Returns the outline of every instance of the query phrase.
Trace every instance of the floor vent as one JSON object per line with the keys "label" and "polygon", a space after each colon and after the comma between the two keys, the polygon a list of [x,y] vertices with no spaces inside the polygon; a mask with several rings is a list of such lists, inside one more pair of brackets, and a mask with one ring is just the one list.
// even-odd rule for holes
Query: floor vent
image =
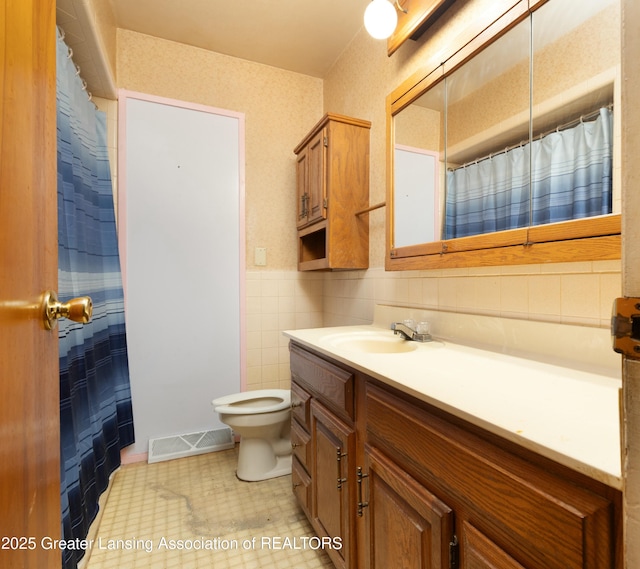
{"label": "floor vent", "polygon": [[150,439],[149,444],[148,463],[152,463],[179,458],[207,453],[216,451],[229,449],[234,447],[234,441],[231,429],[227,427],[217,429],[208,431],[171,436],[162,438]]}

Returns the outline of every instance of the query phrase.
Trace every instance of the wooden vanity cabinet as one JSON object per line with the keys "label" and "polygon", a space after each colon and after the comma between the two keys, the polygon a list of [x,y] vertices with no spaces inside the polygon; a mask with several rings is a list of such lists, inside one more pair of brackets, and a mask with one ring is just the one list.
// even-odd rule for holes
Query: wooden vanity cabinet
{"label": "wooden vanity cabinet", "polygon": [[369,206],[369,144],[371,122],[334,114],[326,114],[294,150],[297,158],[296,165],[298,250],[298,270],[336,269],[362,269],[368,267],[369,244],[368,214],[357,214]]}
{"label": "wooden vanity cabinet", "polygon": [[[344,546],[341,551],[327,551],[337,568],[382,569],[393,567],[408,569],[622,569],[621,492],[471,424],[294,343],[290,343],[293,399],[298,401],[300,390],[308,394],[308,423],[304,429],[310,451],[303,459],[294,458],[294,487],[301,471],[308,479],[309,496],[294,489],[318,536],[342,537]],[[299,413],[294,410],[293,429],[300,428]]]}
{"label": "wooden vanity cabinet", "polygon": [[[621,494],[616,490],[501,439],[432,407],[369,381],[366,388],[366,428],[367,454],[374,457],[383,456],[410,480],[411,484],[452,510],[454,533],[450,535],[449,566],[471,569],[612,569],[621,567]],[[377,516],[381,515],[376,503],[380,492],[374,485],[369,501],[369,526],[375,531]],[[440,539],[447,542],[447,529]],[[443,511],[443,506],[437,503],[436,511]],[[370,557],[376,557],[375,544]],[[417,557],[420,552],[417,547],[414,552]],[[378,549],[387,547],[378,543]]]}

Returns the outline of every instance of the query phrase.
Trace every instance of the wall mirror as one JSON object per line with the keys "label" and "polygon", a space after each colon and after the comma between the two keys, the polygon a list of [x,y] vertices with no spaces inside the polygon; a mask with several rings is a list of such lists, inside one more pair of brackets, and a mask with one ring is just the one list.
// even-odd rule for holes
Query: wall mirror
{"label": "wall mirror", "polygon": [[614,112],[619,90],[620,57],[619,8],[618,0],[552,0],[536,3],[533,9],[521,0],[486,30],[468,30],[470,40],[461,49],[451,46],[451,57],[436,68],[405,82],[387,98],[388,120],[387,270],[553,262],[620,258],[619,117]]}

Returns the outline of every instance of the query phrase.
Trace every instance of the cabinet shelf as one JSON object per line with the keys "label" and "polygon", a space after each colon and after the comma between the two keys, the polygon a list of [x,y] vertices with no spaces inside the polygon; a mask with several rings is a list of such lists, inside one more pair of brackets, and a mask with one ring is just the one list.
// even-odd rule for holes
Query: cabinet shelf
{"label": "cabinet shelf", "polygon": [[327,238],[326,223],[320,223],[320,224],[312,226],[311,230],[304,230],[299,232],[299,243],[298,250],[299,254],[298,265],[300,270],[305,270],[324,269],[328,268],[327,255]]}

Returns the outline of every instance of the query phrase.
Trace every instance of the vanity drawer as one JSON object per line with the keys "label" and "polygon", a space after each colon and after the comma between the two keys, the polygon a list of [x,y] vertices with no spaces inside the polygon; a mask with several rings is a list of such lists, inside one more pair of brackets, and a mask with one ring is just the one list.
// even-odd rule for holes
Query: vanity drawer
{"label": "vanity drawer", "polygon": [[292,484],[293,492],[298,502],[306,513],[308,517],[311,517],[310,504],[311,506],[311,479],[303,467],[294,456],[292,464]]}
{"label": "vanity drawer", "polygon": [[338,415],[344,418],[354,419],[354,374],[315,355],[292,343],[290,347],[291,359],[291,370],[293,378],[297,383],[301,383],[307,388],[324,404],[331,409]]}
{"label": "vanity drawer", "polygon": [[311,437],[309,433],[303,429],[301,425],[294,419],[291,426],[291,442],[293,454],[306,469],[308,472],[310,463],[309,457],[310,453],[310,441]]}
{"label": "vanity drawer", "polygon": [[292,415],[302,426],[303,424],[308,431],[310,427],[310,401],[311,395],[296,383],[292,381],[291,388],[291,397]]}

